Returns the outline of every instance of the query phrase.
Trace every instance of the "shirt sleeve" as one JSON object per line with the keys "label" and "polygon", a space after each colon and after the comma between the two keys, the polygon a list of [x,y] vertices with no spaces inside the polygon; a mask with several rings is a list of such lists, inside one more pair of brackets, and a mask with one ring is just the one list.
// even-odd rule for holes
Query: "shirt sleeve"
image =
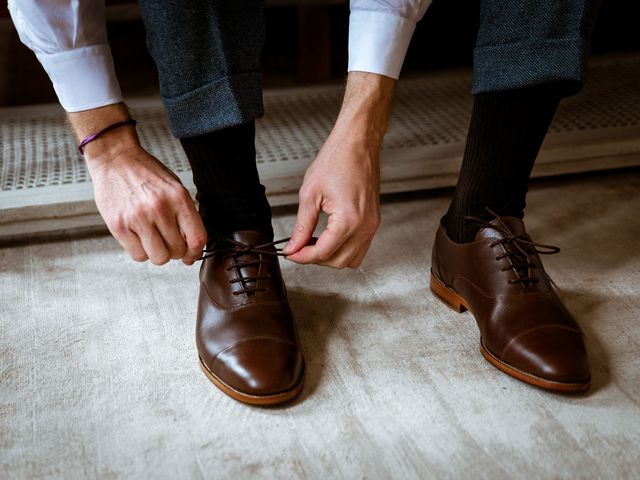
{"label": "shirt sleeve", "polygon": [[424,15],[432,0],[351,0],[350,5],[349,34],[349,56],[348,71],[361,71],[375,73],[398,79],[413,33],[417,23]]}
{"label": "shirt sleeve", "polygon": [[115,71],[110,48],[107,41],[104,1],[98,0],[85,0],[81,1],[67,0],[9,0],[8,5],[11,16],[22,42],[34,52],[50,78],[60,102],[66,111],[73,112],[104,106],[122,101],[122,95]]}

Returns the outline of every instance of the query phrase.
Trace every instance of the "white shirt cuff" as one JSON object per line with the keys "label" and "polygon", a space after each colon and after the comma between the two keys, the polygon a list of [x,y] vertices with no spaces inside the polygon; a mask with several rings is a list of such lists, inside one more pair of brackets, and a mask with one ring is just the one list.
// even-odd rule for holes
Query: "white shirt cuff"
{"label": "white shirt cuff", "polygon": [[49,76],[52,82],[60,103],[67,112],[75,112],[99,107],[123,101],[119,84],[116,76],[110,48],[108,44],[99,44],[55,53],[37,53],[37,57]]}
{"label": "white shirt cuff", "polygon": [[369,72],[384,75],[396,79],[398,78],[404,61],[409,44],[416,27],[416,22],[407,18],[384,12],[365,10],[351,11],[349,23],[349,54],[348,71],[358,71]]}

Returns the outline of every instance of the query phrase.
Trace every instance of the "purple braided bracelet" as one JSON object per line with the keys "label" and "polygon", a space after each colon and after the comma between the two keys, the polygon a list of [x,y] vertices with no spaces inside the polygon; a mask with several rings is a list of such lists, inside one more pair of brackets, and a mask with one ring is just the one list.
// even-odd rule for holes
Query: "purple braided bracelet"
{"label": "purple braided bracelet", "polygon": [[78,149],[81,155],[84,155],[84,148],[87,144],[96,139],[105,133],[120,127],[130,125],[134,127],[138,124],[135,119],[129,119],[128,120],[115,123],[95,133],[88,136],[79,144]]}

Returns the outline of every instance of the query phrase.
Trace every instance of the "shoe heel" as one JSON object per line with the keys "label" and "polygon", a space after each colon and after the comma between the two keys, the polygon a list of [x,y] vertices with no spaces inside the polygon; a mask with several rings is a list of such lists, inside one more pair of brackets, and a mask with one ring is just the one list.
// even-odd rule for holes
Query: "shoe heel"
{"label": "shoe heel", "polygon": [[430,287],[433,294],[447,305],[458,313],[462,313],[468,310],[462,298],[442,282],[431,272]]}

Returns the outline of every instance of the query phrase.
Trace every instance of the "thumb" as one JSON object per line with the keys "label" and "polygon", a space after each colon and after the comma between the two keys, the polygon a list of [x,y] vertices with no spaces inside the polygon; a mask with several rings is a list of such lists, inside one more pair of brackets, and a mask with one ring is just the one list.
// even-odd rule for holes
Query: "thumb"
{"label": "thumb", "polygon": [[283,248],[283,253],[287,254],[293,254],[308,244],[312,237],[318,222],[320,211],[320,201],[316,202],[313,198],[306,196],[300,195],[300,200],[297,215],[296,222],[289,241]]}

